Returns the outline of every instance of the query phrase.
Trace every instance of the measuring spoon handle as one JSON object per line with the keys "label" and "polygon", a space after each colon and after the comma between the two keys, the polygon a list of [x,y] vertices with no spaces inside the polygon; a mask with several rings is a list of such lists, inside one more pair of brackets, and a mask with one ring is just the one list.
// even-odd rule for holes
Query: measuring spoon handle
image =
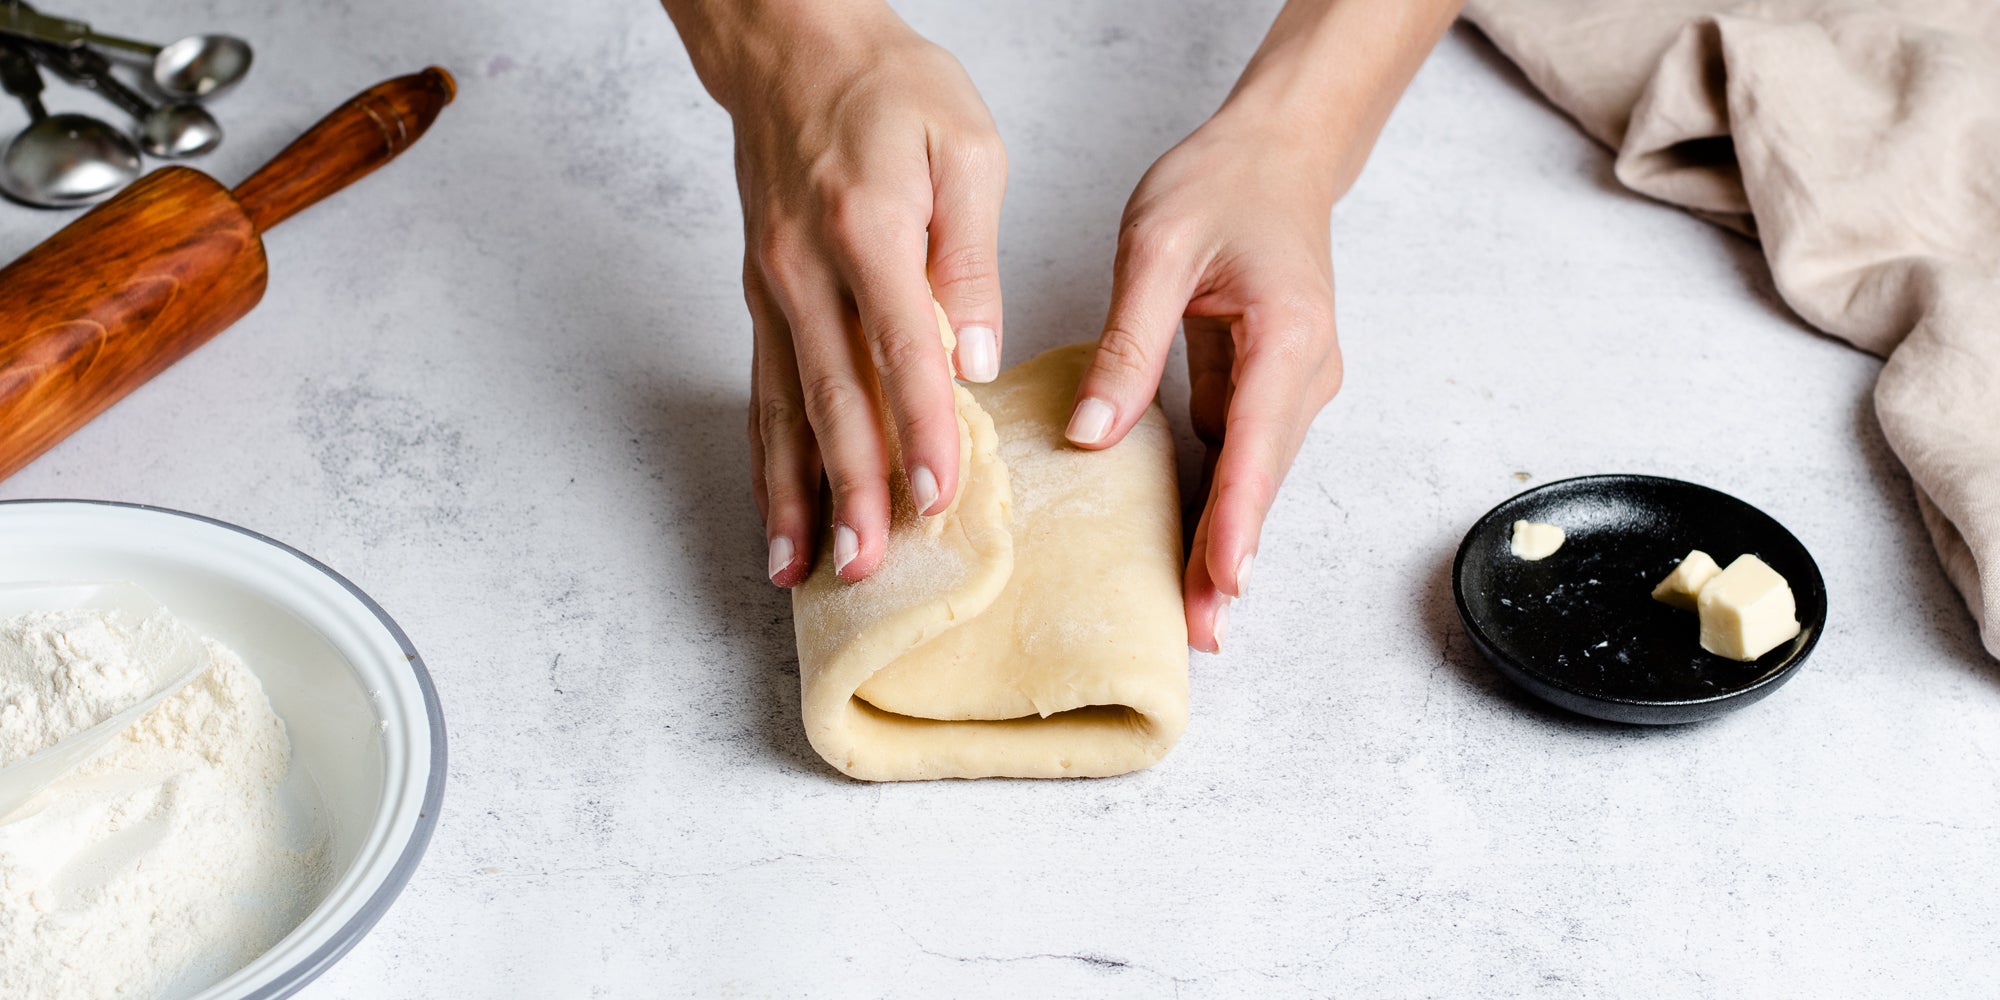
{"label": "measuring spoon handle", "polygon": [[28,49],[38,59],[67,78],[100,94],[135,118],[143,119],[154,110],[153,103],[115,77],[109,60],[99,52],[83,46],[71,48],[44,42],[23,42],[22,47]]}
{"label": "measuring spoon handle", "polygon": [[86,43],[133,52],[149,58],[158,54],[162,46],[120,37],[97,33],[85,22],[44,14],[23,2],[0,2],[0,33],[75,48]]}
{"label": "measuring spoon handle", "polygon": [[103,34],[86,28],[86,33],[83,40],[91,45],[131,52],[146,58],[156,57],[162,50],[164,46]]}
{"label": "measuring spoon handle", "polygon": [[86,41],[91,33],[88,25],[82,22],[42,14],[24,3],[0,2],[0,34],[4,34],[63,45],[79,45]]}
{"label": "measuring spoon handle", "polygon": [[27,110],[32,121],[38,122],[48,116],[40,98],[44,85],[39,72],[27,54],[9,40],[0,39],[0,86],[21,101]]}

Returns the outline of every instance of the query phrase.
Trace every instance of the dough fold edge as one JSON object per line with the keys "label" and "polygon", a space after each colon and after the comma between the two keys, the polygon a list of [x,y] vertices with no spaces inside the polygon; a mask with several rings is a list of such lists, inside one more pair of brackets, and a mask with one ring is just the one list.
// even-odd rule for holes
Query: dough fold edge
{"label": "dough fold edge", "polygon": [[[826,568],[830,554],[824,551],[813,576],[794,593],[795,630],[799,647],[801,708],[809,743],[823,759],[849,777],[871,781],[996,777],[1043,778],[1112,776],[1142,769],[1164,758],[1187,727],[1185,636],[1155,645],[1178,650],[1177,676],[1163,686],[1158,665],[1129,674],[1113,649],[1092,677],[1081,679],[1093,703],[1044,716],[983,719],[923,718],[885,710],[857,694],[878,671],[953,629],[964,626],[992,608],[1017,571],[1013,486],[993,418],[963,386],[955,386],[961,437],[961,490],[953,508],[933,518],[917,519],[901,504],[886,561],[909,558],[916,534],[965,557],[965,572],[940,589],[884,589],[877,605],[854,592],[878,583],[842,584]],[[1066,372],[1087,360],[1088,351],[1063,348],[1021,366]],[[1171,445],[1164,455],[1164,490],[1171,491]],[[1147,421],[1165,440],[1164,418],[1154,409]],[[1142,653],[1163,662],[1156,647]],[[1177,595],[1171,616],[1180,624]]]}

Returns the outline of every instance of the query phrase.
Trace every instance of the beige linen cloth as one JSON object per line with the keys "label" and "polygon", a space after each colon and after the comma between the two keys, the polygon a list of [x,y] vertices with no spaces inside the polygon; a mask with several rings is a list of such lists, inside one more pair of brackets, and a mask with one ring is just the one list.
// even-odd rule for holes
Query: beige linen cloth
{"label": "beige linen cloth", "polygon": [[1633,189],[1759,239],[1780,293],[1791,308],[1817,328],[1887,359],[1874,393],[1879,423],[1915,483],[1917,504],[1949,576],[1978,620],[1987,650],[2000,657],[2000,0],[1880,0],[1876,2],[1811,2],[1807,0],[1468,0],[1466,13],[1548,98],[1616,152],[1616,177]]}

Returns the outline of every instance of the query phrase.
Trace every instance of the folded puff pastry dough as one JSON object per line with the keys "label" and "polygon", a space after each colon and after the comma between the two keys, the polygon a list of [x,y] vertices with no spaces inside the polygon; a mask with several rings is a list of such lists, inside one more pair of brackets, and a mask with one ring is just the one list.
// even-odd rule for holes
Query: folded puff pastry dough
{"label": "folded puff pastry dough", "polygon": [[900,472],[894,485],[894,517],[885,557],[875,574],[858,584],[837,580],[824,545],[810,578],[793,592],[804,721],[812,747],[837,768],[855,778],[880,781],[942,778],[1110,776],[1144,768],[1164,757],[1186,727],[1188,652],[1181,596],[1180,524],[1170,429],[1156,404],[1118,446],[1091,453],[1066,444],[1063,430],[1092,346],[1083,343],[1046,353],[973,390],[955,385],[961,449],[960,489],[951,509],[930,518],[917,517]]}

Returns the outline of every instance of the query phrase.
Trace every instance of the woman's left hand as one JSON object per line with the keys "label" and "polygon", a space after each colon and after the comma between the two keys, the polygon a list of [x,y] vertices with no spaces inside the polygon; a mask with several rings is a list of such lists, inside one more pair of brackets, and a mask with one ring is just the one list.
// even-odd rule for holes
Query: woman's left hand
{"label": "woman's left hand", "polygon": [[1204,470],[1207,494],[1188,560],[1183,587],[1190,645],[1207,652],[1220,651],[1232,599],[1244,594],[1266,514],[1316,415],[1340,388],[1342,368],[1335,332],[1329,225],[1339,172],[1296,141],[1277,116],[1233,116],[1227,108],[1152,165],[1127,203],[1118,244],[1112,302],[1095,358],[1081,383],[1067,436],[1081,448],[1110,448],[1135,425],[1156,393],[1177,325],[1186,329],[1192,425],[1207,448]]}

